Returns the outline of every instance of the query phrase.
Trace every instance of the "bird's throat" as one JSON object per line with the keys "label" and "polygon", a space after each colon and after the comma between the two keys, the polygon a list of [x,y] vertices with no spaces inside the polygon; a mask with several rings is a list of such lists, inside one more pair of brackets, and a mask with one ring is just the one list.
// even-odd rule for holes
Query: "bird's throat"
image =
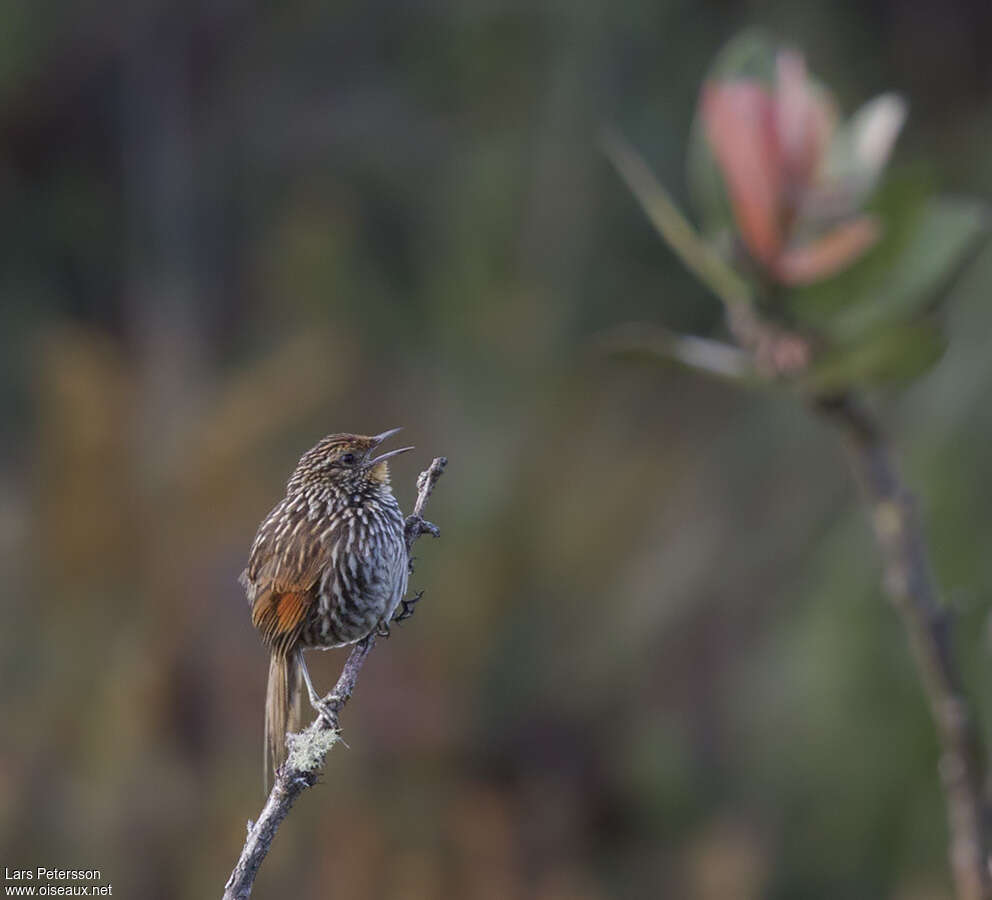
{"label": "bird's throat", "polygon": [[390,475],[388,462],[384,461],[373,466],[369,472],[369,479],[379,484],[386,485],[390,485]]}

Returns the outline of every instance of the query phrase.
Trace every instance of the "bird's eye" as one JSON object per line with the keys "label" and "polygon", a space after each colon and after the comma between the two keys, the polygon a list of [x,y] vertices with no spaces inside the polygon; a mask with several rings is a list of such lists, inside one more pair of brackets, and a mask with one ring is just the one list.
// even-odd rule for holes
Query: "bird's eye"
{"label": "bird's eye", "polygon": [[353,452],[349,452],[342,454],[339,458],[339,462],[345,465],[353,465],[356,461],[356,456]]}

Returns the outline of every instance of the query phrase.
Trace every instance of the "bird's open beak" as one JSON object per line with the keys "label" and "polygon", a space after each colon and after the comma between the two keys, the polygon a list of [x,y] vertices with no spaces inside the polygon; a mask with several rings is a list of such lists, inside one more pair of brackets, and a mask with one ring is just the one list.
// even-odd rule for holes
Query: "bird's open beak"
{"label": "bird's open beak", "polygon": [[[384,453],[374,457],[367,458],[367,465],[374,465],[395,456],[413,449],[413,446],[407,446]],[[373,437],[373,444],[369,452],[375,449],[382,443],[390,437],[402,430],[401,428],[393,428]]]}

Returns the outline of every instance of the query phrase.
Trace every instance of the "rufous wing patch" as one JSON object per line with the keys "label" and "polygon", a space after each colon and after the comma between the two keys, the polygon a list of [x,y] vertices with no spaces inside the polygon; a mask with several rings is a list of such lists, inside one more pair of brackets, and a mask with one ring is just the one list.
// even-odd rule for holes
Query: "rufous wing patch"
{"label": "rufous wing patch", "polygon": [[263,593],[257,598],[252,611],[253,624],[270,646],[279,646],[291,644],[295,641],[305,623],[310,604],[310,592],[293,592],[279,593],[271,590]]}
{"label": "rufous wing patch", "polygon": [[284,633],[292,631],[303,622],[309,603],[305,594],[297,592],[295,593],[286,593],[279,596],[276,605],[277,625],[279,633]]}

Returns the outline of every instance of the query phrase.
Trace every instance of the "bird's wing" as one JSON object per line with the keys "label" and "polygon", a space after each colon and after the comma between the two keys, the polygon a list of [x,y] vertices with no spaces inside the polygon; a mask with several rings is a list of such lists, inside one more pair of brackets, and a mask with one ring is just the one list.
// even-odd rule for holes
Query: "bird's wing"
{"label": "bird's wing", "polygon": [[316,597],[315,587],[323,571],[332,563],[336,526],[332,525],[320,528],[320,524],[302,517],[295,528],[273,531],[263,530],[252,549],[245,579],[252,587],[248,592],[252,605],[252,622],[268,646],[289,649],[299,637]]}

